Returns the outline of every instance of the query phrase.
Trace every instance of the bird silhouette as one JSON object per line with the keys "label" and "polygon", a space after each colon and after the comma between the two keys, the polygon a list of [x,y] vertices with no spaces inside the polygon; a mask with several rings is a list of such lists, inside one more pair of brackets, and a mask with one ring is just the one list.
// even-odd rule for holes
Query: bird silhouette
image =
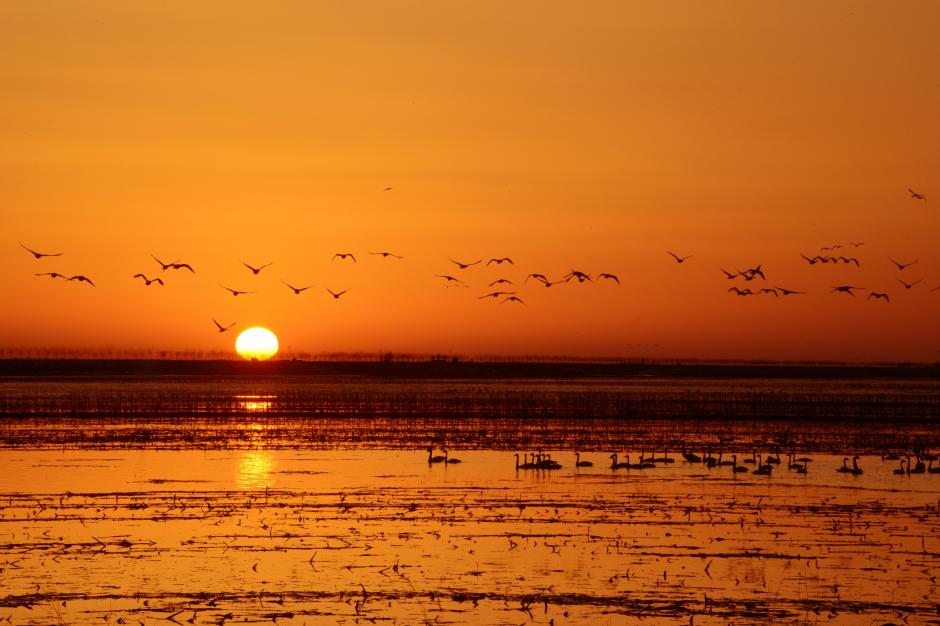
{"label": "bird silhouette", "polygon": [[243,265],[251,271],[254,275],[258,275],[262,270],[268,267],[274,263],[272,262],[268,263],[259,267],[254,267],[248,264],[249,263],[242,262]]}
{"label": "bird silhouette", "polygon": [[169,263],[165,263],[154,255],[152,253],[151,256],[161,267],[163,271],[171,268],[174,264],[179,262],[182,259],[177,259],[176,261]]}
{"label": "bird silhouette", "polygon": [[864,242],[849,242],[849,245],[851,245],[856,248],[861,247],[865,245]]}
{"label": "bird silhouette", "polygon": [[175,270],[186,269],[190,271],[191,273],[195,274],[195,270],[190,264],[186,263],[174,262],[175,263],[169,264],[169,268]]}
{"label": "bird silhouette", "polygon": [[770,288],[762,288],[757,292],[758,296],[760,294],[768,293],[774,295],[775,297],[779,297],[779,295],[776,289]]}
{"label": "bird silhouette", "polygon": [[464,281],[450,275],[439,275],[435,274],[436,277],[443,278],[448,283],[452,282],[461,285],[467,285]]}
{"label": "bird silhouette", "polygon": [[798,291],[782,288],[778,286],[773,287],[782,295],[786,296],[791,295],[801,295],[807,293],[804,291]]}
{"label": "bird silhouette", "polygon": [[219,286],[228,291],[232,293],[233,296],[237,296],[245,294],[252,294],[256,292],[251,291],[242,291],[233,289],[223,285],[219,283]]}
{"label": "bird silhouette", "polygon": [[504,284],[513,285],[515,284],[511,281],[506,279],[501,278],[492,282],[487,286],[491,287],[500,284]]}
{"label": "bird silhouette", "polygon": [[728,272],[728,271],[722,268],[719,268],[726,278],[730,280],[733,280],[739,276],[740,274],[739,272],[737,273]]}
{"label": "bird silhouette", "polygon": [[890,303],[890,299],[887,293],[871,291],[869,294],[867,299],[881,299],[889,303]]}
{"label": "bird silhouette", "polygon": [[906,290],[910,290],[915,286],[923,281],[923,279],[920,279],[911,283],[906,282],[896,277],[897,282],[898,282],[904,286]]}
{"label": "bird silhouette", "polygon": [[728,293],[733,293],[739,296],[748,296],[755,295],[751,290],[747,288],[742,290],[735,286],[728,289]]}
{"label": "bird silhouette", "polygon": [[145,284],[145,286],[149,286],[153,283],[157,283],[162,286],[165,284],[163,280],[158,277],[156,278],[150,279],[142,273],[138,273],[133,276],[133,278],[142,278]]}
{"label": "bird silhouette", "polygon": [[621,284],[618,276],[614,274],[610,273],[601,273],[598,275],[598,279],[607,279],[615,281],[619,285]]}
{"label": "bird silhouette", "polygon": [[68,278],[69,281],[77,281],[80,283],[85,282],[89,284],[94,287],[95,285],[91,279],[86,276],[82,275],[76,275]]}
{"label": "bird silhouette", "polygon": [[516,292],[495,291],[485,295],[477,297],[480,299],[492,298],[496,299],[504,295],[515,295]]}
{"label": "bird silhouette", "polygon": [[926,197],[922,194],[916,192],[909,188],[908,189],[909,193],[911,194],[911,198],[913,199],[926,201]]}
{"label": "bird silhouette", "polygon": [[44,253],[36,251],[26,246],[21,242],[19,242],[19,245],[33,255],[35,259],[39,260],[45,257],[53,257],[62,256],[64,253]]}
{"label": "bird silhouette", "polygon": [[461,269],[466,269],[470,267],[478,264],[482,262],[482,259],[475,262],[468,263],[464,263],[457,261],[453,259],[448,259],[453,263],[457,265]]}
{"label": "bird silhouette", "polygon": [[590,275],[580,271],[572,269],[568,274],[563,277],[563,281],[568,282],[573,279],[577,279],[579,283],[583,283],[587,281],[594,282]]}
{"label": "bird silhouette", "polygon": [[532,279],[538,280],[544,283],[550,283],[549,279],[545,275],[538,273],[533,273],[526,276],[525,282],[527,283],[529,278],[534,278]]}
{"label": "bird silhouette", "polygon": [[762,265],[760,264],[753,268],[748,269],[741,273],[743,276],[750,277],[749,280],[757,276],[760,276],[762,280],[766,280],[766,277],[762,270]]}
{"label": "bird silhouette", "polygon": [[394,188],[392,187],[385,187],[383,190],[383,192],[386,192],[394,190]]}
{"label": "bird silhouette", "polygon": [[908,263],[902,263],[897,261],[890,257],[888,257],[890,262],[897,266],[898,270],[902,271],[911,266],[919,262],[919,259]]}
{"label": "bird silhouette", "polygon": [[281,280],[281,282],[294,292],[295,295],[298,295],[316,285],[312,284],[308,286],[299,288],[291,285],[285,281]]}
{"label": "bird silhouette", "polygon": [[525,302],[517,296],[513,295],[501,301],[500,304],[503,304],[509,302],[517,302],[522,304],[525,305]]}
{"label": "bird silhouette", "polygon": [[819,251],[831,251],[843,248],[841,244],[836,244],[834,245],[821,247]]}
{"label": "bird silhouette", "polygon": [[854,297],[855,295],[854,290],[864,290],[865,288],[861,287],[857,287],[849,285],[844,285],[840,286],[834,286],[830,293],[840,292],[842,293],[846,293]]}
{"label": "bird silhouette", "polygon": [[223,333],[227,331],[233,327],[238,323],[236,322],[232,323],[225,327],[212,317],[212,320],[218,329],[218,333]]}
{"label": "bird silhouette", "polygon": [[50,278],[55,279],[60,278],[67,279],[67,277],[63,275],[56,272],[48,272],[44,273],[38,273],[34,275],[37,276],[49,276]]}
{"label": "bird silhouette", "polygon": [[327,288],[328,293],[335,299],[339,299],[345,293],[349,290],[345,290],[340,292],[334,292],[331,290]]}
{"label": "bird silhouette", "polygon": [[858,268],[860,265],[860,261],[856,258],[852,257],[838,256],[837,260],[845,264],[849,264],[854,263]]}
{"label": "bird silhouette", "polygon": [[393,257],[391,258],[402,259],[405,257],[386,251],[379,251],[377,252],[369,252],[370,255],[374,255],[381,256],[384,258]]}
{"label": "bird silhouette", "polygon": [[493,263],[500,265],[504,263],[504,262],[508,262],[509,264],[514,265],[514,263],[512,259],[508,257],[504,257],[500,258],[492,258],[485,264],[488,266]]}
{"label": "bird silhouette", "polygon": [[672,252],[667,250],[666,253],[673,257],[676,261],[676,262],[680,264],[683,263],[688,259],[692,257],[694,255],[690,255],[683,257],[682,257]]}
{"label": "bird silhouette", "polygon": [[335,253],[331,259],[331,262],[337,258],[339,258],[344,261],[347,257],[352,259],[353,262],[357,262],[356,258],[353,253]]}
{"label": "bird silhouette", "polygon": [[815,265],[817,263],[821,261],[821,257],[817,255],[811,258],[807,256],[802,253],[799,255],[811,265]]}

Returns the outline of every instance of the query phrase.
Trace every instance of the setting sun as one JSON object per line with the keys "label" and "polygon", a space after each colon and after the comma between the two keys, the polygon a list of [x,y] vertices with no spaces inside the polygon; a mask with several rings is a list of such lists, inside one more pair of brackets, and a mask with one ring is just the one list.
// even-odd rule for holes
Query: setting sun
{"label": "setting sun", "polygon": [[252,327],[240,333],[236,340],[236,351],[239,355],[248,360],[266,360],[274,356],[278,351],[279,346],[277,337],[274,333],[267,329],[262,327]]}

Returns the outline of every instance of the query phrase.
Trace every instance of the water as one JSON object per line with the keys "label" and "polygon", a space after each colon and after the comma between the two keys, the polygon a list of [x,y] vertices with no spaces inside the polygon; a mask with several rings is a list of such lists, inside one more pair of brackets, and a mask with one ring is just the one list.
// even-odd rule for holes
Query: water
{"label": "water", "polygon": [[[134,381],[6,381],[0,386],[0,620],[16,624],[235,624],[436,624],[936,624],[940,618],[940,474],[895,475],[899,461],[882,461],[882,453],[937,440],[937,416],[913,411],[898,424],[806,421],[793,417],[770,419],[607,417],[481,415],[515,388],[551,408],[558,392],[630,394],[635,406],[672,407],[686,393],[752,394],[832,398],[830,412],[863,412],[885,405],[885,398],[917,398],[903,407],[930,407],[938,391],[930,382],[852,381],[689,381],[659,381],[646,387],[634,381],[445,381],[380,385],[362,381]],[[676,452],[681,446],[744,458],[782,448],[783,461],[769,477],[686,463]],[[610,470],[610,453],[637,458],[668,447],[675,462],[644,470]],[[516,470],[513,453],[540,446],[564,466],[556,471]],[[435,399],[452,392],[477,403],[458,416],[433,413]],[[375,416],[367,399],[391,398],[423,415]],[[427,445],[447,445],[460,465],[427,464]],[[813,458],[805,475],[786,468],[789,450]],[[863,475],[837,473],[846,454],[858,452]],[[203,411],[169,415],[160,405],[168,399]],[[575,448],[595,466],[574,468]],[[96,411],[69,412],[91,397]],[[296,415],[317,406],[347,411]]]}

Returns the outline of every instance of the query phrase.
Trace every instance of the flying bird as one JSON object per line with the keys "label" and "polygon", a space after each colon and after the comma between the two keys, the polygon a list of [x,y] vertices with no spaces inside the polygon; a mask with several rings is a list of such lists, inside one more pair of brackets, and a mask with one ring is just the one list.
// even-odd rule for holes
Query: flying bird
{"label": "flying bird", "polygon": [[621,284],[619,278],[615,274],[607,273],[601,273],[598,275],[598,279],[607,279],[615,281],[619,285]]}
{"label": "flying bird", "polygon": [[926,201],[926,197],[922,194],[916,192],[909,188],[908,189],[909,193],[911,194],[911,198],[913,199]]}
{"label": "flying bird", "polygon": [[19,242],[19,245],[30,253],[38,260],[44,257],[53,257],[62,256],[64,253],[42,253],[34,250],[30,248]]}
{"label": "flying bird", "polygon": [[268,267],[274,263],[272,262],[268,263],[259,267],[254,267],[244,262],[241,263],[250,270],[254,275],[258,275],[262,270]]}
{"label": "flying bird", "polygon": [[905,287],[905,289],[909,290],[918,284],[924,281],[922,280],[924,279],[920,279],[911,283],[908,283],[900,279],[896,278],[897,281]]}
{"label": "flying bird", "polygon": [[689,255],[684,257],[680,257],[680,256],[670,251],[666,251],[666,253],[673,257],[676,261],[676,262],[680,264],[684,262],[688,259],[692,257],[694,255]]}
{"label": "flying bird", "polygon": [[758,296],[760,294],[768,293],[772,294],[776,297],[780,297],[776,289],[770,288],[762,288],[757,292]]}
{"label": "flying bird", "polygon": [[505,284],[514,285],[514,283],[513,282],[506,279],[501,278],[494,281],[487,286],[491,287],[494,286],[498,284]]}
{"label": "flying bird", "polygon": [[740,274],[748,280],[752,280],[756,276],[760,276],[762,280],[766,280],[766,276],[764,274],[762,270],[762,266],[760,263],[757,267],[748,269]]}
{"label": "flying bird", "polygon": [[897,261],[890,257],[888,257],[891,262],[897,266],[898,270],[903,271],[908,267],[919,262],[919,259],[908,263],[902,263]]}
{"label": "flying bird", "polygon": [[149,286],[153,283],[157,283],[162,286],[165,285],[164,281],[158,277],[156,278],[150,279],[142,273],[138,273],[133,276],[133,278],[141,278],[144,280],[145,286]]}
{"label": "flying bird", "polygon": [[219,283],[219,286],[228,291],[232,293],[233,296],[237,296],[245,294],[252,294],[256,292],[251,291],[241,291],[229,288]]}
{"label": "flying bird", "polygon": [[285,281],[281,280],[281,282],[294,292],[295,295],[298,295],[316,285],[312,284],[308,286],[299,288],[291,285]]}
{"label": "flying bird", "polygon": [[218,329],[218,333],[223,333],[229,330],[237,324],[237,322],[232,323],[225,327],[212,317],[212,320]]}
{"label": "flying bird", "polygon": [[586,281],[594,282],[593,281],[592,277],[588,274],[572,269],[563,279],[564,282],[568,282],[573,279],[577,279],[580,284]]}
{"label": "flying bird", "polygon": [[398,259],[402,259],[405,257],[386,251],[381,251],[379,252],[369,252],[370,255],[376,255],[381,256],[384,258],[392,257]]}
{"label": "flying bird", "polygon": [[453,259],[448,259],[455,264],[461,269],[467,269],[467,268],[478,264],[482,262],[482,259],[475,262],[468,263],[464,263],[457,261]]}
{"label": "flying bird", "polygon": [[839,292],[846,293],[854,297],[855,295],[853,290],[864,290],[865,288],[861,287],[857,287],[849,285],[844,285],[840,286],[833,286],[831,293]]}
{"label": "flying bird", "polygon": [[169,268],[175,270],[186,269],[190,271],[191,273],[195,274],[195,271],[191,265],[187,263],[173,262],[175,263],[169,264]]}
{"label": "flying bird", "polygon": [[727,279],[732,280],[736,278],[740,275],[740,272],[736,273],[732,273],[727,271],[722,268],[719,268],[725,275]]}
{"label": "flying bird", "polygon": [[880,292],[876,292],[872,291],[868,296],[868,299],[882,299],[890,304],[890,299],[887,293]]}
{"label": "flying bird", "polygon": [[511,292],[495,291],[497,292],[492,292],[483,296],[478,297],[478,299],[493,298],[495,299],[504,295],[513,295],[517,292]]}
{"label": "flying bird", "polygon": [[863,246],[864,246],[864,242],[849,242],[849,245],[851,245],[856,248]]}
{"label": "flying bird", "polygon": [[353,262],[357,262],[356,258],[355,258],[354,254],[350,253],[337,253],[331,258],[331,262],[337,258],[344,260],[348,257],[352,259]]}
{"label": "flying bird", "polygon": [[165,263],[155,256],[156,255],[151,254],[151,256],[161,267],[163,271],[171,268],[174,264],[179,262],[182,259],[177,259],[176,261],[169,263]]}
{"label": "flying bird", "polygon": [[842,263],[847,264],[854,263],[858,268],[860,265],[858,258],[841,256],[836,259]]}
{"label": "flying bird", "polygon": [[86,276],[82,275],[76,275],[68,278],[69,281],[78,281],[79,283],[86,282],[94,287],[95,285],[91,279]]}
{"label": "flying bird", "polygon": [[786,296],[789,295],[798,295],[805,294],[805,291],[797,291],[783,288],[776,286],[774,288],[782,295]]}
{"label": "flying bird", "polygon": [[485,264],[488,266],[493,263],[500,265],[505,262],[514,265],[514,263],[512,259],[508,257],[503,257],[501,258],[492,258]]}
{"label": "flying bird", "polygon": [[522,304],[525,305],[524,301],[518,297],[514,295],[513,295],[501,301],[500,304],[503,304],[509,302],[517,302]]}
{"label": "flying bird", "polygon": [[383,192],[386,192],[394,190],[394,188],[392,187],[385,187],[383,190]]}
{"label": "flying bird", "polygon": [[53,279],[60,278],[67,278],[67,277],[63,275],[56,272],[47,272],[45,273],[38,273],[34,275],[39,276],[48,276]]}
{"label": "flying bird", "polygon": [[345,293],[349,290],[345,290],[340,292],[334,292],[331,290],[327,288],[328,293],[335,299],[339,299]]}
{"label": "flying bird", "polygon": [[446,282],[453,282],[462,285],[466,285],[465,282],[455,277],[448,275],[435,275],[436,277],[444,278]]}
{"label": "flying bird", "polygon": [[728,293],[733,293],[739,296],[748,296],[755,295],[751,290],[746,288],[742,290],[735,286],[728,289]]}
{"label": "flying bird", "polygon": [[550,283],[549,279],[545,275],[537,273],[533,273],[526,276],[525,282],[527,283],[528,279],[531,278],[541,281],[544,283]]}

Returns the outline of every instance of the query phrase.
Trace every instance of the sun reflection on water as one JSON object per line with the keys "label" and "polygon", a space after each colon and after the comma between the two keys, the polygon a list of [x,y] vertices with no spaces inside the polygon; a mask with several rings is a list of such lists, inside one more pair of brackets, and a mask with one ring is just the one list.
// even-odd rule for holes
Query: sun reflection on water
{"label": "sun reflection on water", "polygon": [[247,450],[239,461],[237,481],[238,486],[243,489],[257,489],[272,486],[272,473],[274,466],[274,462],[268,450]]}
{"label": "sun reflection on water", "polygon": [[272,401],[277,396],[269,395],[236,395],[235,397],[238,402],[238,407],[248,412],[265,412],[271,409],[272,405]]}

